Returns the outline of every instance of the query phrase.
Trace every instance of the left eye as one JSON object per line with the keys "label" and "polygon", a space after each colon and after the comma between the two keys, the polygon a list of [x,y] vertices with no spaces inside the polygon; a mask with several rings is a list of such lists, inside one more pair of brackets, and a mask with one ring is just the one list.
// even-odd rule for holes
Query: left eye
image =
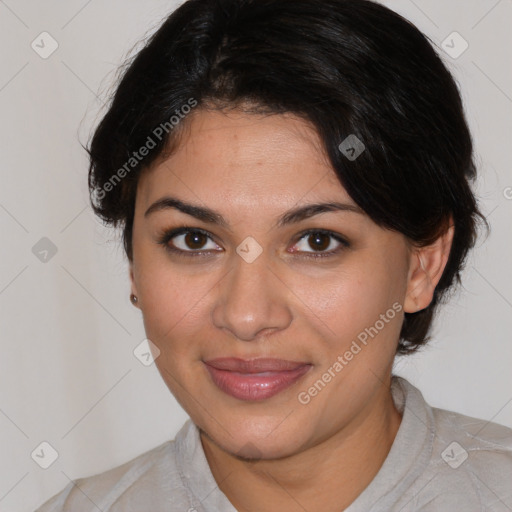
{"label": "left eye", "polygon": [[[320,231],[311,231],[302,235],[299,241],[294,247],[298,249],[291,251],[293,252],[320,253],[319,255],[336,252],[341,248],[348,246],[348,244],[340,237],[330,232]],[[313,250],[306,250],[309,248]]]}

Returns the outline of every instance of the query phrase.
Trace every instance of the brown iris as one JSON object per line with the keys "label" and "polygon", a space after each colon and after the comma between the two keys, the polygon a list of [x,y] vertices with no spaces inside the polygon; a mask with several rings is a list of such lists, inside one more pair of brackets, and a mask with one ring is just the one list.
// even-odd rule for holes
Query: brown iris
{"label": "brown iris", "polygon": [[184,240],[187,246],[192,249],[199,249],[204,246],[206,242],[208,237],[204,234],[199,232],[188,232],[185,237]]}
{"label": "brown iris", "polygon": [[316,233],[308,236],[308,242],[313,249],[320,251],[325,250],[329,246],[330,242],[330,236],[320,233]]}

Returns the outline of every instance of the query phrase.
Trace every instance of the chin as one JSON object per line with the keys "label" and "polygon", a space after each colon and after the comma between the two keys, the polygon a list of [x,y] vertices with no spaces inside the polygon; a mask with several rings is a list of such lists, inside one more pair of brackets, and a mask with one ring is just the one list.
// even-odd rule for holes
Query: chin
{"label": "chin", "polygon": [[299,449],[295,444],[288,439],[286,445],[281,441],[248,441],[241,445],[241,447],[237,449],[231,442],[229,446],[224,446],[220,445],[223,450],[228,452],[235,456],[248,462],[256,462],[260,460],[273,460],[285,458],[296,453]]}
{"label": "chin", "polygon": [[[293,432],[294,429],[285,429],[286,419],[283,423],[283,417],[277,418],[272,417],[262,418],[246,418],[230,419],[227,423],[229,427],[229,433],[217,424],[207,421],[207,427],[200,427],[214,443],[226,452],[248,461],[267,460],[283,458],[293,454],[300,450],[306,440],[298,438],[305,432]],[[297,418],[292,421],[296,424]],[[290,423],[289,428],[294,426]]]}

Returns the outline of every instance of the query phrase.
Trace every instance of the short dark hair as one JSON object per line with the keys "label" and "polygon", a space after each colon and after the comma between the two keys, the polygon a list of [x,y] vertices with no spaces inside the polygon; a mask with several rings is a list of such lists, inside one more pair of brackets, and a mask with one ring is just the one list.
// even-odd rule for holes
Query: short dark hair
{"label": "short dark hair", "polygon": [[[402,233],[417,247],[429,245],[448,228],[449,217],[453,217],[454,237],[449,259],[429,307],[415,313],[405,313],[397,353],[411,353],[427,341],[434,311],[441,298],[459,279],[468,252],[476,242],[478,216],[487,226],[470,186],[476,175],[471,137],[456,83],[427,38],[412,23],[382,5],[365,0],[188,0],[170,15],[136,55],[127,62],[107,112],[94,133],[87,150],[90,156],[89,183],[93,211],[110,225],[123,227],[123,243],[128,260],[132,261],[132,229],[139,172],[148,167],[169,148],[184,120],[173,131],[173,121],[192,100],[199,108],[241,108],[249,112],[293,113],[309,121],[317,131],[339,180],[350,196],[377,225]],[[355,135],[366,147],[358,159],[348,160],[338,146],[350,135]],[[151,149],[141,161],[131,160],[140,147],[148,146],[151,137]]]}

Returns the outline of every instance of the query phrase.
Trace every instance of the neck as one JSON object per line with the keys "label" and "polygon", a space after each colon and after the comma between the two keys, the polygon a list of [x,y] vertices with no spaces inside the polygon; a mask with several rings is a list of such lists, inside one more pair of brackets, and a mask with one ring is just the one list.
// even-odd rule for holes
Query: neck
{"label": "neck", "polygon": [[281,509],[292,512],[320,510],[324,512],[343,510],[351,504],[375,477],[388,454],[400,425],[401,417],[393,402],[389,388],[383,386],[380,396],[376,396],[352,421],[330,437],[300,452],[281,459],[271,460],[245,461],[228,453],[216,444],[202,431],[201,438],[206,457],[213,475],[219,487],[239,512],[257,511],[262,512],[273,511]]}

